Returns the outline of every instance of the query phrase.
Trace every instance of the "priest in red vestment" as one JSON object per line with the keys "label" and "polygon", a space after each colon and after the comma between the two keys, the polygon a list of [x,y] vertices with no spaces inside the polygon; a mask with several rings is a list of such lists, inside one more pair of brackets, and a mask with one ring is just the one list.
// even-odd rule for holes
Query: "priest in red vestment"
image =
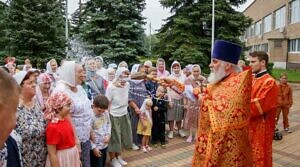
{"label": "priest in red vestment", "polygon": [[275,80],[269,75],[266,68],[268,63],[268,56],[266,52],[257,51],[250,54],[250,65],[254,74],[252,83],[251,104],[251,117],[250,122],[249,137],[252,148],[254,167],[272,167],[272,144],[276,120],[276,113],[278,102],[278,94],[279,90]]}
{"label": "priest in red vestment", "polygon": [[251,71],[247,70],[239,73],[239,69],[237,65],[240,56],[241,48],[239,45],[229,42],[221,40],[216,40],[214,47],[210,67],[212,71],[208,79],[209,83],[202,100],[202,104],[200,110],[199,125],[193,159],[192,166],[197,167],[208,167],[212,166],[217,167],[233,167],[237,166],[244,167],[253,166],[251,148],[249,141],[249,130],[250,106],[251,86],[252,82]]}

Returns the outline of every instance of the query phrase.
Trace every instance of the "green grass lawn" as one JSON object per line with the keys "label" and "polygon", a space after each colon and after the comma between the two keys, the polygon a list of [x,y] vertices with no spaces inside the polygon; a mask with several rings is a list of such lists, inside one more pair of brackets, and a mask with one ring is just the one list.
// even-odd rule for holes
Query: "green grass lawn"
{"label": "green grass lawn", "polygon": [[277,79],[277,81],[280,77],[280,74],[284,72],[288,74],[288,81],[291,82],[296,82],[300,83],[300,70],[294,70],[290,69],[292,70],[277,69],[273,69],[272,72],[273,77]]}

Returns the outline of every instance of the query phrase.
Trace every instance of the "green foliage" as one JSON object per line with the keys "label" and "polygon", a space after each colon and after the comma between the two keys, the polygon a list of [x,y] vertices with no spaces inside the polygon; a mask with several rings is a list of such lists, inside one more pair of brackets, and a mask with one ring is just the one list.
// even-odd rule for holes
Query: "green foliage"
{"label": "green foliage", "polygon": [[63,58],[65,54],[64,51],[66,44],[64,33],[64,0],[11,0],[9,6],[7,8],[5,18],[2,23],[6,25],[5,36],[6,45],[4,49],[7,55],[11,55],[17,58],[18,63],[23,63],[26,58],[30,58],[31,62],[38,67],[45,67],[46,62],[51,58],[55,58],[59,60]]}
{"label": "green foliage", "polygon": [[146,34],[143,35],[144,45],[146,52],[147,57],[152,56],[154,55],[152,51],[153,51],[153,46],[155,46],[158,42],[158,40],[155,34],[150,36],[151,35],[144,35]]}
{"label": "green foliage", "polygon": [[278,69],[274,68],[272,74],[273,77],[278,80],[279,79],[281,74],[283,73],[287,73],[288,77],[288,82],[295,82],[300,83],[300,70],[291,69],[287,70],[283,69]]}
{"label": "green foliage", "polygon": [[4,59],[5,54],[4,49],[6,44],[4,36],[5,36],[5,29],[6,29],[5,25],[3,21],[5,17],[5,13],[7,6],[6,4],[0,1],[0,60],[1,58],[0,62],[2,63]]}
{"label": "green foliage", "polygon": [[144,43],[143,38],[143,30],[142,26],[144,23],[143,18],[141,13],[145,7],[145,0],[136,0],[132,1],[124,0],[91,0],[86,3],[85,12],[83,16],[85,19],[83,24],[80,28],[80,32],[85,41],[88,43],[88,47],[93,50],[96,55],[101,55],[107,62],[113,61],[115,62],[126,61],[129,63],[133,62],[137,60],[137,56],[145,55]]}
{"label": "green foliage", "polygon": [[[211,15],[212,7],[212,0],[159,0],[164,7],[169,8],[173,15],[167,18],[166,22],[159,31],[157,35],[159,41],[155,47],[155,53],[159,55],[169,62],[175,60],[180,61],[183,65],[190,64],[200,64],[202,67],[204,72],[208,72],[208,65],[210,61],[211,49],[211,23],[212,13]],[[227,2],[224,0],[216,0],[215,5],[215,39],[223,39],[243,45],[239,38],[243,34],[245,29],[251,24],[251,20],[247,18],[241,13],[234,10],[232,6],[236,6],[245,2],[245,0],[231,0]]]}
{"label": "green foliage", "polygon": [[273,64],[273,62],[269,62],[267,67],[268,73],[272,75],[273,71],[274,62]]}

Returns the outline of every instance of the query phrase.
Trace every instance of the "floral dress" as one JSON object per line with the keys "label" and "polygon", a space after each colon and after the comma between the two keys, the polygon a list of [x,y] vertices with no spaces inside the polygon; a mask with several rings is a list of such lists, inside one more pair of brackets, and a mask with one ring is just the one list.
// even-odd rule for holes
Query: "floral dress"
{"label": "floral dress", "polygon": [[22,138],[21,155],[22,153],[23,165],[25,167],[41,167],[45,166],[47,150],[46,146],[45,137],[45,129],[46,123],[44,120],[42,111],[40,109],[39,105],[35,104],[32,108],[26,108],[25,106],[21,105],[17,108],[18,115],[17,122],[15,130]]}

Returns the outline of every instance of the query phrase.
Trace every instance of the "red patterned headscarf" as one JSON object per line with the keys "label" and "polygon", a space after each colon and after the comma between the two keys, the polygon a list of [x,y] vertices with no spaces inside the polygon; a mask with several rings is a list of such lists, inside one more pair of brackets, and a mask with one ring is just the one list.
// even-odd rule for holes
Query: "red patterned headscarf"
{"label": "red patterned headscarf", "polygon": [[55,115],[56,111],[64,106],[69,104],[73,102],[72,101],[70,97],[64,93],[62,92],[59,92],[52,94],[48,99],[46,103],[45,119],[48,120],[53,120],[54,117],[55,119]]}

